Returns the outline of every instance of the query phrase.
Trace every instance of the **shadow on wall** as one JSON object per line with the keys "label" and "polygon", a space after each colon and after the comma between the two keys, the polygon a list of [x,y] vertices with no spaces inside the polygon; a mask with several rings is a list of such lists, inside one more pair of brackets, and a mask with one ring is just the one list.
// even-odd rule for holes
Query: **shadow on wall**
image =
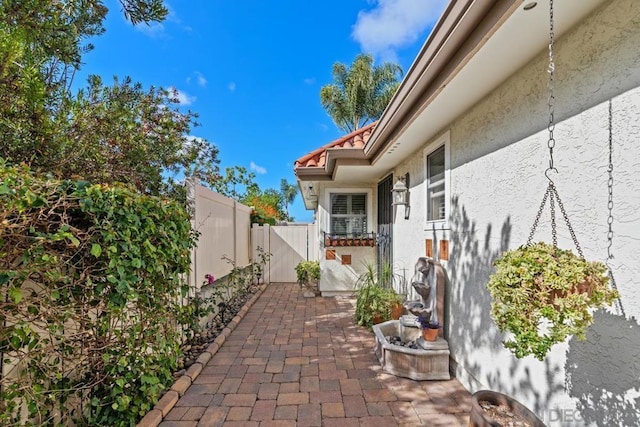
{"label": "shadow on wall", "polygon": [[492,225],[488,225],[481,239],[478,235],[481,231],[477,230],[475,221],[471,221],[465,207],[460,205],[459,198],[454,195],[451,206],[451,251],[447,269],[449,290],[445,306],[456,313],[445,313],[446,318],[450,319],[448,331],[451,341],[455,342],[457,357],[462,357],[466,359],[459,362],[472,372],[479,372],[479,366],[468,366],[472,361],[466,357],[480,347],[497,351],[502,347],[501,338],[489,314],[491,300],[486,284],[493,269],[493,261],[508,249],[511,230],[510,218],[506,219],[502,227],[498,248],[491,244],[492,238]]}
{"label": "shadow on wall", "polygon": [[548,388],[543,392],[533,387],[533,375],[539,378],[540,372],[533,374],[528,367],[522,365],[520,360],[512,357],[508,371],[481,364],[492,361],[479,361],[469,356],[479,349],[484,349],[497,353],[503,351],[502,337],[490,316],[491,298],[486,286],[493,269],[493,262],[508,249],[512,230],[510,217],[505,218],[499,236],[493,237],[493,226],[489,223],[484,231],[477,230],[476,221],[472,221],[465,207],[461,205],[458,197],[452,197],[451,231],[452,250],[448,264],[449,288],[445,307],[455,312],[455,316],[445,312],[445,317],[450,320],[449,332],[450,342],[455,343],[453,358],[473,376],[482,375],[477,386],[485,387],[534,403],[530,408],[540,415],[547,410],[555,395],[564,393],[560,365],[551,363],[548,359],[542,362],[544,375]]}
{"label": "shadow on wall", "polygon": [[600,426],[640,426],[640,327],[635,319],[629,319],[600,309],[594,316],[594,324],[587,330],[587,340],[581,341],[574,337],[570,339],[566,365],[566,383],[569,394],[578,400],[577,407],[585,424],[595,423]]}

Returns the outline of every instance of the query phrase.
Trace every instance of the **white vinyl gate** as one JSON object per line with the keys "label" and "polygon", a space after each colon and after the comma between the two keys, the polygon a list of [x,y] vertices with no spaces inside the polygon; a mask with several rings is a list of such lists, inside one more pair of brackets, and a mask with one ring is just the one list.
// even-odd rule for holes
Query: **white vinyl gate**
{"label": "white vinyl gate", "polygon": [[253,250],[253,261],[259,262],[257,247],[261,247],[266,252],[271,253],[270,262],[265,268],[263,280],[265,283],[276,282],[297,282],[295,267],[300,261],[311,260],[319,260],[319,241],[317,233],[317,225],[313,224],[293,224],[273,226],[266,225],[262,226],[254,224],[251,230],[251,238]]}

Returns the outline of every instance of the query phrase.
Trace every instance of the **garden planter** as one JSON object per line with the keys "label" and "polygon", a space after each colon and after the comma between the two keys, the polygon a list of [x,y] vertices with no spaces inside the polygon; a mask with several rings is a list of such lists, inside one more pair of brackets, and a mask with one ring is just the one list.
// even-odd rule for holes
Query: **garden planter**
{"label": "garden planter", "polygon": [[[510,424],[509,422],[519,418],[529,423],[533,427],[545,427],[545,424],[531,411],[523,405],[514,399],[504,394],[498,392],[487,390],[483,390],[473,393],[470,416],[469,427],[496,427],[510,425],[520,425],[518,424]],[[499,412],[499,416],[491,416],[491,409],[485,409],[485,407],[495,406],[506,408],[509,410]]]}
{"label": "garden planter", "polygon": [[391,312],[391,316],[393,320],[399,320],[400,318],[404,313],[404,306],[400,303],[396,303],[396,304],[392,306]]}
{"label": "garden planter", "polygon": [[438,335],[439,329],[429,328],[424,328],[426,329],[422,329],[422,334],[423,338],[427,341],[436,341]]}
{"label": "garden planter", "polygon": [[383,318],[381,314],[374,314],[372,317],[372,323],[375,324],[382,323],[384,319]]}

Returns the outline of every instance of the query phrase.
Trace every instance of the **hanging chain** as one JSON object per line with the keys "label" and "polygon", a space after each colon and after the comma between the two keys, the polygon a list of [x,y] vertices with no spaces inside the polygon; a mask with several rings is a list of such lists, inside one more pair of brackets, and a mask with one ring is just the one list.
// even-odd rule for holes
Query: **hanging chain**
{"label": "hanging chain", "polygon": [[608,178],[608,216],[607,221],[608,227],[607,238],[608,242],[607,251],[607,259],[614,259],[611,251],[613,243],[613,167],[612,153],[613,151],[612,134],[612,102],[610,98],[608,107],[609,113],[608,123],[609,127],[609,149]]}
{"label": "hanging chain", "polygon": [[555,36],[554,31],[554,17],[553,0],[550,0],[550,15],[549,43],[548,47],[549,57],[548,73],[549,73],[548,89],[549,93],[548,104],[549,120],[548,127],[549,137],[547,145],[548,145],[550,159],[547,171],[552,170],[556,170],[554,166],[553,152],[555,145],[554,131],[555,127],[554,112],[555,114],[555,96],[554,92],[555,86],[555,74],[554,51],[554,40]]}
{"label": "hanging chain", "polygon": [[543,211],[545,205],[550,192],[548,188],[544,195],[543,199],[538,211],[528,238],[527,242],[527,246],[531,244],[540,219],[542,215]]}
{"label": "hanging chain", "polygon": [[[608,107],[608,118],[609,138],[608,143],[609,147],[608,166],[607,170],[608,172],[608,215],[607,222],[608,226],[607,237],[608,244],[607,249],[607,259],[606,264],[609,271],[608,273],[612,289],[618,290],[618,288],[613,274],[613,270],[609,263],[614,257],[612,253],[613,239],[613,182],[614,184],[613,175],[613,139],[612,100],[609,98]],[[617,309],[622,316],[626,317],[626,315],[620,295],[616,302]]]}
{"label": "hanging chain", "polygon": [[[561,200],[555,188],[553,190],[565,222],[569,231],[574,244],[581,258],[584,258],[584,256],[580,245],[578,241],[574,231],[570,223],[568,216]],[[554,246],[557,243],[554,239]]]}
{"label": "hanging chain", "polygon": [[551,194],[550,201],[549,199],[550,204],[551,220],[551,226],[553,246],[557,248],[557,232],[556,223],[555,210],[554,195],[556,194],[555,189],[553,182],[550,182],[549,186]]}

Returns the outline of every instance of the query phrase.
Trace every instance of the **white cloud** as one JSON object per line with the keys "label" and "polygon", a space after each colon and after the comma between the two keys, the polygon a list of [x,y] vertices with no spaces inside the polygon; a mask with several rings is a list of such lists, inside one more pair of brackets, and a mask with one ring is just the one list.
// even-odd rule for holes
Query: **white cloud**
{"label": "white cloud", "polygon": [[[203,74],[196,70],[193,74],[198,85],[202,87],[206,87],[207,83],[207,79],[203,76]],[[191,84],[192,80],[192,76],[188,76],[186,80],[187,84]]]}
{"label": "white cloud", "polygon": [[152,38],[160,38],[165,36],[165,26],[161,23],[155,22],[151,22],[148,24],[143,22],[135,25],[135,29]]}
{"label": "white cloud", "polygon": [[310,85],[314,84],[316,82],[316,78],[314,77],[310,78],[305,78],[304,81],[305,84]]}
{"label": "white cloud", "polygon": [[188,106],[192,104],[192,103],[196,101],[196,97],[188,95],[188,94],[174,87],[169,88],[173,93],[173,97],[177,100],[179,105],[184,106]]}
{"label": "white cloud", "polygon": [[322,131],[326,131],[330,128],[326,125],[327,124],[322,123],[318,124],[318,128]]}
{"label": "white cloud", "polygon": [[230,92],[234,92],[236,89],[236,83],[234,82],[230,82],[227,87]]}
{"label": "white cloud", "polygon": [[200,86],[205,87],[207,84],[207,79],[199,72],[194,73],[196,74],[197,81]]}
{"label": "white cloud", "polygon": [[376,7],[371,10],[359,12],[357,20],[352,31],[352,37],[360,44],[362,51],[387,60],[395,59],[396,51],[417,41],[417,38],[422,36],[424,31],[433,26],[441,14],[449,0],[374,0]]}
{"label": "white cloud", "polygon": [[265,174],[267,173],[267,169],[258,165],[252,161],[250,163],[250,169],[258,174]]}

